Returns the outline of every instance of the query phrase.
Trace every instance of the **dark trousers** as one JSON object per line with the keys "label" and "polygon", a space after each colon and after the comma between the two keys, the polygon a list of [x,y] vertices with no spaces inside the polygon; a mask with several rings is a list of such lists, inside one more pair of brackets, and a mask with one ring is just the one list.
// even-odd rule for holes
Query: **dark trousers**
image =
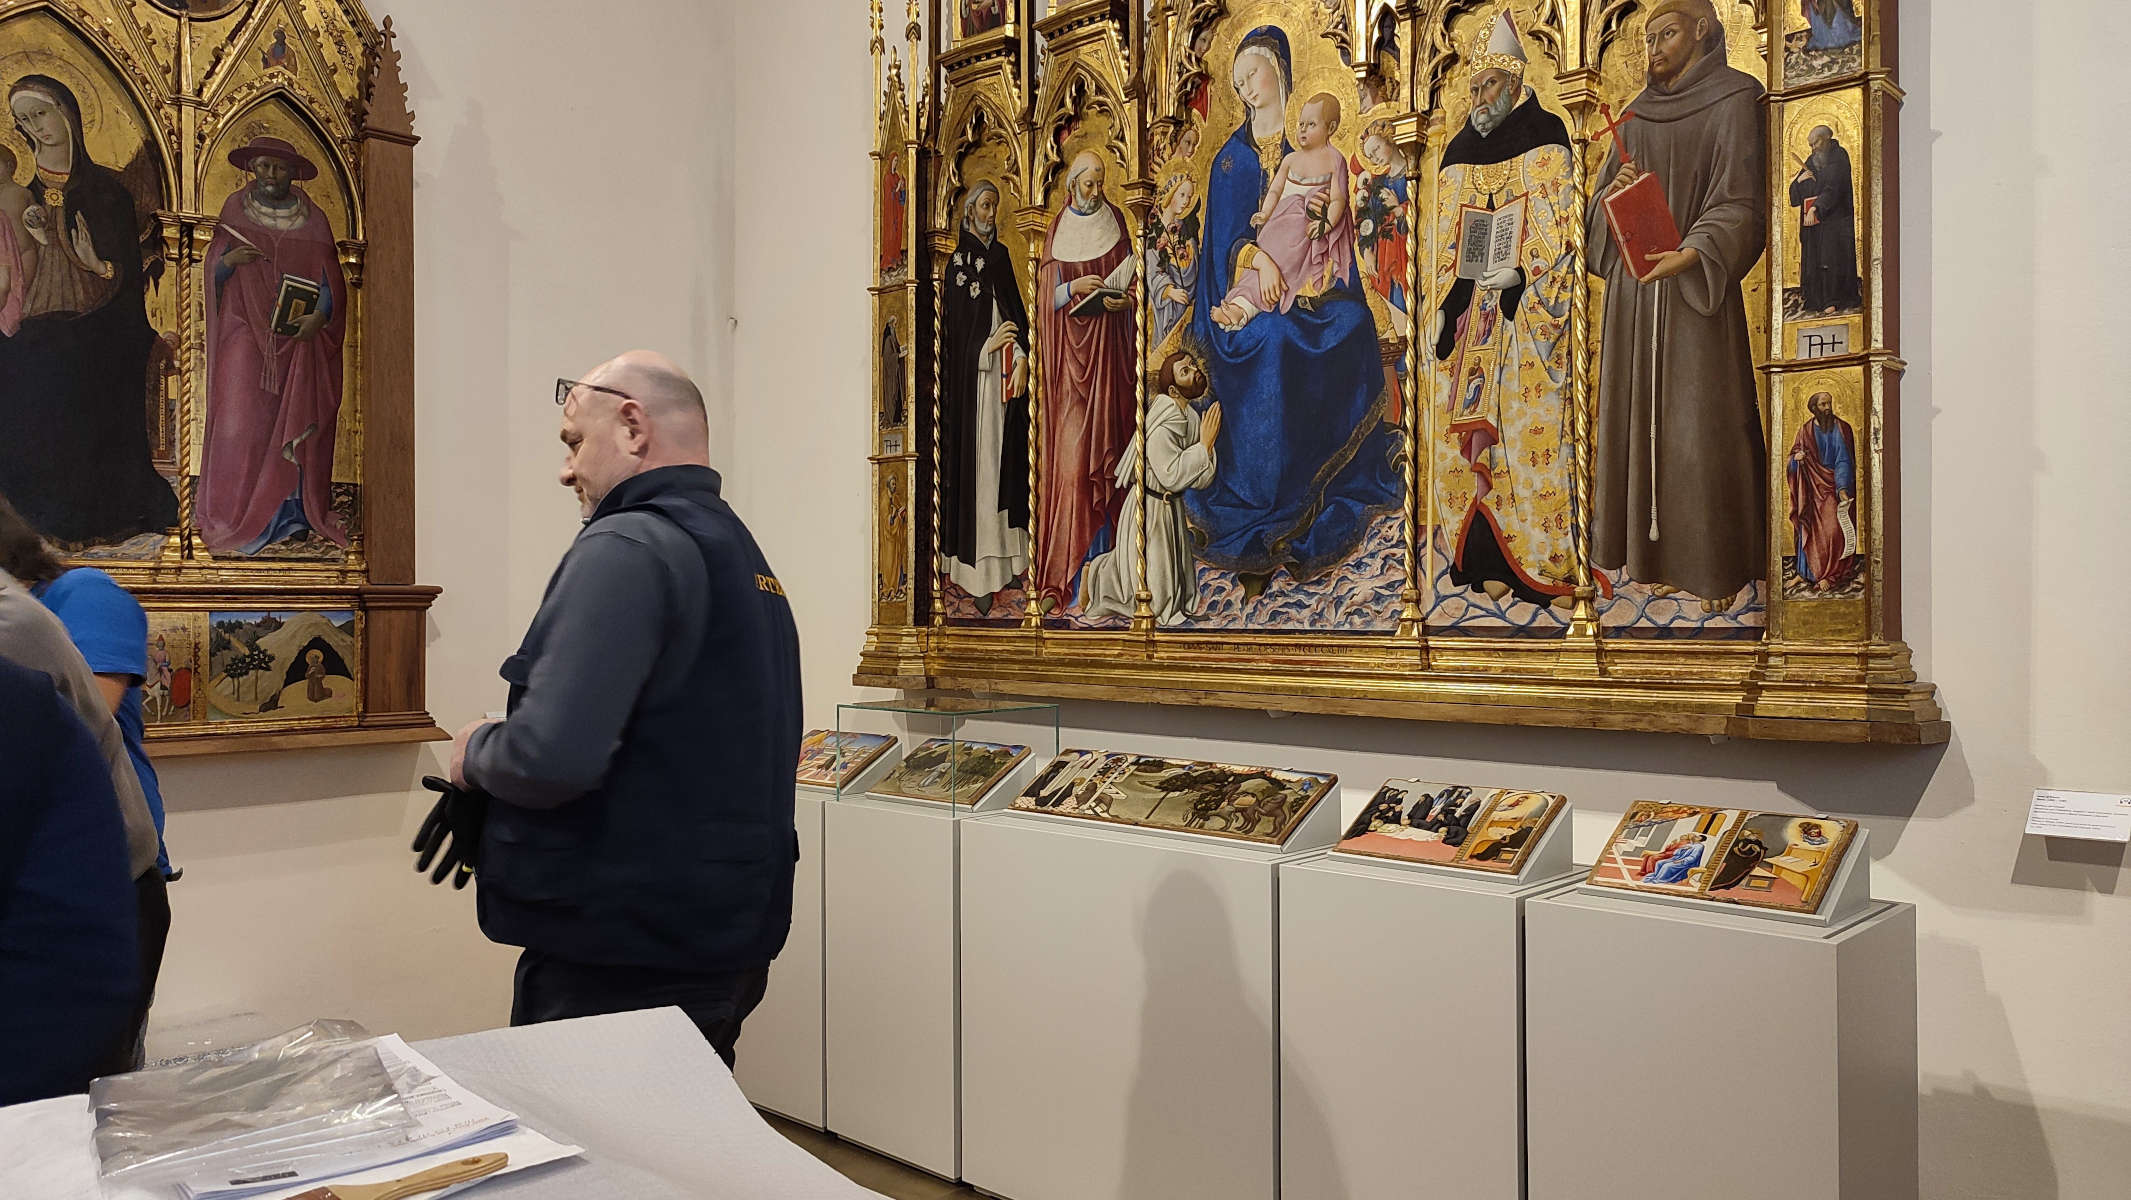
{"label": "dark trousers", "polygon": [[762,1000],[768,980],[768,967],[735,972],[701,973],[649,968],[574,963],[526,949],[515,968],[512,1026],[670,1006],[680,1007],[730,1068],[735,1062],[735,1046],[743,1022]]}
{"label": "dark trousers", "polygon": [[138,924],[139,997],[130,1021],[120,1040],[104,1055],[97,1068],[97,1076],[125,1073],[141,1069],[145,1058],[145,1032],[172,921],[166,882],[159,869],[152,867],[135,881]]}

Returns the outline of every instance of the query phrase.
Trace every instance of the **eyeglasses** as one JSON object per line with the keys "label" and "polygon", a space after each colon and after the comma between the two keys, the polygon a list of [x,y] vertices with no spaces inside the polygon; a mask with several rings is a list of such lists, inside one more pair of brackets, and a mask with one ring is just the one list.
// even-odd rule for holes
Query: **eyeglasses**
{"label": "eyeglasses", "polygon": [[631,395],[620,390],[585,382],[558,378],[556,382],[555,403],[559,406],[565,405],[572,391],[581,388],[591,391],[615,396],[622,399],[636,399]]}

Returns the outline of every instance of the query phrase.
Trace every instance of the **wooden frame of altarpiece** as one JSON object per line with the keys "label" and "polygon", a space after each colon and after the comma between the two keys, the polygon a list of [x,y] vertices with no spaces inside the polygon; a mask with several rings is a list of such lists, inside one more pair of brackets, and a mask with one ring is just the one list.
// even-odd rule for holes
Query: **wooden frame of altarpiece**
{"label": "wooden frame of altarpiece", "polygon": [[[123,221],[85,250],[43,245],[43,261],[101,265],[117,293],[82,321],[135,304],[147,315],[145,368],[134,342],[99,366],[71,343],[0,337],[0,353],[90,405],[116,405],[130,421],[136,397],[144,400],[152,478],[107,440],[71,469],[96,479],[138,478],[151,499],[89,537],[62,541],[74,562],[104,568],[139,599],[150,615],[147,744],[156,757],[441,739],[424,700],[424,617],[439,589],[415,584],[413,422],[413,127],[389,23],[376,25],[360,0],[0,0],[0,86],[25,99],[1,137],[18,169],[0,185],[26,185],[45,213],[88,213],[96,202],[80,181],[98,174],[132,205],[143,266],[135,275]],[[12,497],[47,534],[73,517],[58,485]],[[266,226],[245,224],[263,161],[282,161],[295,183],[258,201]],[[75,133],[92,166],[63,166],[65,134]],[[25,114],[61,135],[41,144],[22,122]],[[253,293],[242,271],[281,271]],[[22,325],[39,320],[34,289]],[[277,525],[261,517],[286,496]]]}
{"label": "wooden frame of altarpiece", "polygon": [[[1950,734],[1901,637],[1896,0],[911,0],[900,13],[874,5],[873,617],[854,681],[861,684],[1564,727],[1620,728],[1823,742],[1942,743]],[[1707,461],[1766,482],[1711,523],[1713,557],[1745,557],[1751,582],[1712,602],[1663,580],[1693,570],[1635,565],[1652,547],[1607,550],[1604,520],[1655,544],[1657,500],[1643,530],[1638,388],[1665,389],[1659,417],[1688,411],[1710,382],[1607,385],[1607,322],[1639,310],[1608,296],[1601,174],[1617,138],[1633,153],[1660,123],[1631,114],[1646,98],[1647,34],[1684,20],[1724,75],[1730,131],[1660,146],[1745,178],[1748,194],[1726,220],[1749,233],[1713,290],[1752,345],[1730,395],[1754,415]],[[1267,333],[1215,331],[1207,282],[1249,262],[1212,243],[1257,197],[1227,179],[1291,154],[1303,108],[1328,94],[1352,192],[1353,263],[1337,259],[1308,317],[1261,312]],[[1141,254],[1128,324],[1130,392],[1074,365],[1045,334],[1082,345],[1042,308],[1059,301],[1049,250],[1077,178],[1091,178]],[[1462,313],[1439,332],[1430,319],[1457,287],[1454,191],[1484,210],[1523,193],[1530,203],[1519,261],[1523,306]],[[1316,375],[1278,375],[1251,356],[1328,312],[1362,305],[1383,367],[1354,408]],[[1332,563],[1284,561],[1285,540],[1347,501],[1323,480],[1345,460],[1307,458],[1315,421],[1352,429],[1348,443],[1375,446],[1391,499],[1364,514]],[[1163,491],[1155,435],[1169,438],[1166,454],[1206,429],[1202,410],[1179,442],[1162,368],[1181,351],[1202,363],[1227,421],[1212,441],[1217,463],[1174,491]],[[1474,83],[1490,67],[1520,78],[1510,91],[1542,112],[1524,158],[1443,157],[1469,127]],[[956,354],[971,266],[1003,248],[1030,325]],[[971,483],[970,444],[1013,436],[1025,425],[1030,519]],[[1668,509],[1683,540],[1714,468],[1657,478],[1677,493]],[[1256,506],[1289,524],[1264,562],[1236,540],[1259,516],[1215,509]],[[983,578],[972,521],[1006,521],[1003,566]],[[1146,556],[1188,554],[1195,579],[1150,590]],[[972,422],[967,395],[1018,410],[1006,436]],[[1105,607],[1088,589],[1106,555],[1131,555]],[[1483,388],[1446,364],[1484,361],[1511,385]],[[1109,503],[1116,514],[1094,538],[1072,508]],[[1693,247],[1708,213],[1673,214]],[[1019,445],[999,447],[1000,475],[1025,461]],[[1668,440],[1662,452],[1694,459],[1701,448]]]}

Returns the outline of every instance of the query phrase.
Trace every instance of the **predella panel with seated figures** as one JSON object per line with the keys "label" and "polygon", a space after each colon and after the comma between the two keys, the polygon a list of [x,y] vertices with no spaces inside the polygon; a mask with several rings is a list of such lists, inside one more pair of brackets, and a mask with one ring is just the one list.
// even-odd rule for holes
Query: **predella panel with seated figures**
{"label": "predella panel with seated figures", "polygon": [[1890,289],[1899,262],[1893,0],[1767,5],[1744,0],[1091,0],[970,6],[927,0],[875,13],[877,79],[874,471],[897,485],[876,487],[874,608],[858,682],[1505,723],[1648,729],[1804,740],[1934,743],[1949,731],[1901,639],[1899,573],[1900,318]]}

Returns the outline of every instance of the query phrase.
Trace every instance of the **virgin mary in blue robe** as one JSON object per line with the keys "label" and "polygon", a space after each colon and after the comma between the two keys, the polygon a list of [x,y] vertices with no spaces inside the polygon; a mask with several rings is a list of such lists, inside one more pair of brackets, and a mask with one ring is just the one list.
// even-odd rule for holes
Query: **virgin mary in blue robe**
{"label": "virgin mary in blue robe", "polygon": [[1206,358],[1212,398],[1221,404],[1224,418],[1215,446],[1219,467],[1212,485],[1185,494],[1186,514],[1202,540],[1197,557],[1218,568],[1263,577],[1285,565],[1297,579],[1307,579],[1351,557],[1366,535],[1372,516],[1398,507],[1403,484],[1392,466],[1392,435],[1383,418],[1387,399],[1378,333],[1353,263],[1348,263],[1345,279],[1320,296],[1255,316],[1233,332],[1217,326],[1210,315],[1234,285],[1238,255],[1256,236],[1250,222],[1289,146],[1284,127],[1294,72],[1286,33],[1268,25],[1252,31],[1238,47],[1232,81],[1249,115],[1219,151],[1206,188],[1203,257],[1191,313],[1191,335]]}
{"label": "virgin mary in blue robe", "polygon": [[1642,881],[1649,884],[1678,884],[1685,881],[1693,870],[1703,862],[1707,847],[1704,841],[1693,841],[1679,847],[1657,865],[1656,869]]}

